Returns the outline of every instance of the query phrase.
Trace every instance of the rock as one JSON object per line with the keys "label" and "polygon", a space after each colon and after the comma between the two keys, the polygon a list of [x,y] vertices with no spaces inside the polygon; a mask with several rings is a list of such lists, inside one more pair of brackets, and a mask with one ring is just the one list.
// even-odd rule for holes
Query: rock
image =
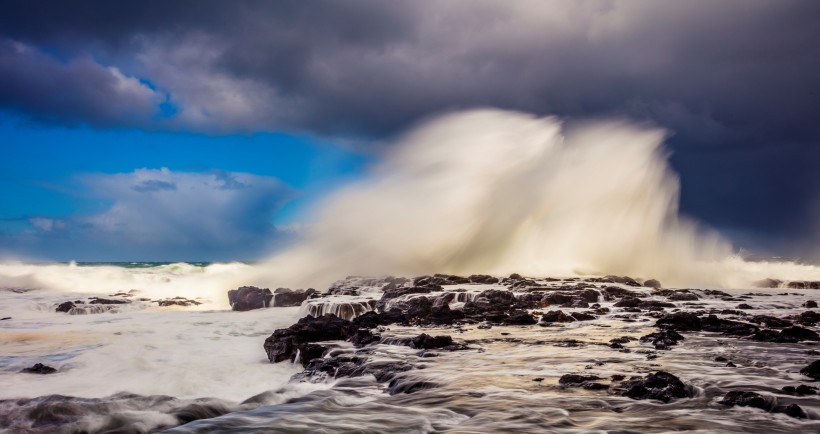
{"label": "rock", "polygon": [[570,314],[576,321],[585,321],[592,320],[596,319],[596,316],[594,315],[582,312],[574,312]]}
{"label": "rock", "polygon": [[500,281],[498,278],[487,275],[472,275],[468,277],[469,283],[481,284],[496,284]]}
{"label": "rock", "polygon": [[434,337],[423,333],[413,338],[408,345],[412,348],[419,349],[432,349],[441,348],[453,345],[453,341],[451,336],[443,335],[436,336]]}
{"label": "rock", "polygon": [[92,297],[91,301],[88,303],[93,304],[101,304],[106,305],[121,304],[125,304],[130,302],[128,300],[106,299],[96,297]]}
{"label": "rock", "polygon": [[723,319],[713,315],[699,318],[701,326],[701,330],[712,332],[720,332],[728,335],[745,336],[755,333],[759,330],[756,326],[747,323]]}
{"label": "rock", "polygon": [[676,398],[683,398],[688,396],[685,384],[677,377],[664,371],[653,372],[642,378],[638,377],[633,377],[619,386],[619,391],[622,396],[627,396],[633,399],[650,399],[668,402]]}
{"label": "rock", "polygon": [[718,401],[718,403],[729,406],[741,406],[758,408],[766,410],[770,409],[771,404],[768,400],[758,393],[745,391],[732,391],[727,393],[721,401]]}
{"label": "rock", "polygon": [[57,372],[55,368],[45,365],[41,363],[37,363],[31,367],[23,369],[19,372],[24,373],[39,374],[43,375],[50,374]]}
{"label": "rock", "polygon": [[817,308],[818,306],[817,302],[816,302],[812,300],[807,300],[803,305],[803,307],[810,308]]}
{"label": "rock", "polygon": [[523,278],[520,274],[516,273],[513,273],[508,276],[508,279],[513,280],[522,280]]}
{"label": "rock", "polygon": [[69,301],[67,301],[62,303],[56,308],[56,312],[62,312],[66,313],[70,311],[71,309],[75,307],[75,304]]}
{"label": "rock", "polygon": [[652,300],[644,300],[637,298],[631,297],[627,297],[629,298],[624,298],[613,305],[616,307],[638,308],[650,310],[663,310],[663,308],[672,308],[677,307],[671,303]]}
{"label": "rock", "polygon": [[562,311],[558,310],[556,311],[550,311],[542,315],[541,322],[545,323],[562,322],[572,322],[576,320]]}
{"label": "rock", "polygon": [[745,310],[754,309],[754,307],[748,304],[742,303],[737,306],[737,309],[741,309]]}
{"label": "rock", "polygon": [[804,419],[808,417],[804,410],[798,405],[793,403],[786,407],[783,413],[791,417],[796,418],[800,418]]}
{"label": "rock", "polygon": [[559,384],[569,387],[577,387],[583,384],[583,383],[601,380],[601,378],[597,376],[593,375],[566,374],[565,374],[559,378]]}
{"label": "rock", "polygon": [[636,287],[643,286],[634,279],[627,276],[620,276],[608,275],[603,279],[607,279],[612,282]]}
{"label": "rock", "polygon": [[229,303],[233,311],[245,311],[269,307],[273,296],[270,290],[266,288],[259,288],[252,286],[244,286],[228,292]]}
{"label": "rock", "polygon": [[676,291],[666,297],[671,301],[696,301],[700,299],[698,295],[694,293],[681,291]]}
{"label": "rock", "polygon": [[643,286],[645,287],[649,287],[657,289],[663,288],[661,284],[658,280],[654,279],[650,279],[643,282]]}
{"label": "rock", "polygon": [[[300,319],[297,323],[286,329],[279,329],[266,339],[263,347],[267,354],[270,361],[274,363],[286,360],[294,360],[297,351],[305,348],[304,344],[326,341],[339,340],[345,340],[349,337],[350,321],[339,318],[331,314],[327,314],[321,317],[315,318],[310,315]],[[305,364],[311,360],[302,359]]]}
{"label": "rock", "polygon": [[686,312],[678,312],[663,317],[658,320],[655,325],[659,327],[667,328],[679,331],[701,331],[701,321],[695,314]]}
{"label": "rock", "polygon": [[801,369],[800,372],[803,375],[807,376],[816,380],[820,380],[820,360],[816,360],[809,365]]}
{"label": "rock", "polygon": [[805,311],[798,316],[798,322],[808,325],[814,325],[820,322],[820,312],[810,311]]}
{"label": "rock", "polygon": [[677,345],[679,341],[684,340],[684,337],[672,329],[663,329],[658,332],[652,333],[639,338],[641,342],[651,342],[656,349],[668,349],[669,346]]}
{"label": "rock", "polygon": [[788,341],[792,341],[796,342],[805,340],[816,341],[820,341],[820,335],[812,330],[796,326],[793,326],[788,328],[781,330],[781,334],[782,338]]}
{"label": "rock", "polygon": [[502,322],[506,325],[529,325],[536,324],[537,322],[530,313],[522,310],[517,310],[510,312],[509,317]]}
{"label": "rock", "polygon": [[316,293],[316,290],[312,288],[303,291],[301,290],[296,291],[286,288],[277,288],[273,294],[273,307],[289,307],[301,305],[311,294]]}
{"label": "rock", "polygon": [[765,315],[755,315],[750,318],[749,321],[756,324],[760,324],[765,327],[772,328],[782,328],[792,326],[791,322],[787,320]]}

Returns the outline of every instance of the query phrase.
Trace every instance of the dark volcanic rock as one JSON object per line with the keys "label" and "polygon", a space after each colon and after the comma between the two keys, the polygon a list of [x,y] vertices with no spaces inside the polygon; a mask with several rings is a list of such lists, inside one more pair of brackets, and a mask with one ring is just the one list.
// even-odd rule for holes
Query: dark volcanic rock
{"label": "dark volcanic rock", "polygon": [[677,307],[672,303],[650,300],[644,300],[637,298],[631,297],[627,297],[629,298],[624,298],[613,305],[616,307],[638,308],[650,310],[663,310],[663,308],[672,308]]}
{"label": "dark volcanic rock", "polygon": [[809,365],[801,369],[800,372],[803,375],[807,376],[816,380],[820,380],[820,360],[816,360]]}
{"label": "dark volcanic rock", "polygon": [[266,288],[259,288],[252,286],[244,286],[237,289],[228,291],[229,302],[233,311],[246,311],[256,309],[269,307],[273,296],[270,290]]}
{"label": "dark volcanic rock", "polygon": [[793,325],[790,321],[787,320],[765,315],[755,315],[750,318],[749,321],[756,324],[760,324],[766,327],[771,328],[780,328],[789,327]]}
{"label": "dark volcanic rock", "polygon": [[432,349],[441,348],[453,345],[453,341],[451,336],[444,335],[432,336],[425,334],[421,334],[409,340],[409,345],[411,348],[422,349]]}
{"label": "dark volcanic rock", "polygon": [[522,310],[518,310],[510,312],[509,317],[502,322],[506,325],[529,325],[536,324],[537,322],[530,313]]}
{"label": "dark volcanic rock", "polygon": [[578,387],[590,382],[599,380],[602,378],[594,375],[567,374],[561,376],[558,380],[558,384],[567,387]]}
{"label": "dark volcanic rock", "polygon": [[288,288],[277,288],[273,294],[273,307],[288,307],[301,305],[311,294],[316,293],[316,290],[312,288],[302,291],[302,290],[295,291]]}
{"label": "dark volcanic rock", "polygon": [[728,335],[745,336],[755,333],[759,330],[757,327],[751,324],[723,319],[713,315],[700,318],[701,330],[706,331],[723,333]]}
{"label": "dark volcanic rock", "polygon": [[752,336],[752,340],[767,342],[790,343],[794,343],[805,340],[820,341],[820,335],[811,330],[796,326],[794,326],[781,330],[780,332],[768,329],[759,331]]}
{"label": "dark volcanic rock", "polygon": [[745,406],[769,410],[771,407],[771,402],[758,393],[745,391],[732,391],[727,393],[719,403],[724,405],[733,406]]}
{"label": "dark volcanic rock", "polygon": [[130,302],[128,300],[106,299],[96,297],[92,297],[91,301],[88,303],[93,304],[101,304],[105,305],[120,304],[125,304]]}
{"label": "dark volcanic rock", "polygon": [[603,278],[606,279],[614,283],[618,283],[630,286],[638,287],[643,286],[634,279],[627,276],[620,276],[608,275]]}
{"label": "dark volcanic rock", "polygon": [[[297,351],[303,352],[304,344],[326,341],[347,339],[351,322],[328,314],[317,318],[310,316],[303,317],[295,324],[286,329],[278,329],[269,337],[265,340],[264,347],[270,361],[275,363],[285,360],[294,360]],[[302,357],[302,361],[306,364],[311,360]]]}
{"label": "dark volcanic rock", "polygon": [[62,303],[56,308],[56,312],[63,312],[68,313],[71,309],[75,307],[75,304],[69,301],[67,301]]}
{"label": "dark volcanic rock", "polygon": [[649,374],[642,378],[638,377],[633,377],[619,386],[620,394],[635,399],[650,399],[668,402],[676,398],[683,398],[688,396],[684,383],[677,377],[669,373],[662,371]]}
{"label": "dark volcanic rock", "polygon": [[818,306],[817,302],[812,300],[807,300],[803,305],[803,307],[810,308],[817,308]]}
{"label": "dark volcanic rock", "polygon": [[469,283],[481,284],[495,284],[499,283],[499,279],[488,275],[472,275],[468,277]]}
{"label": "dark volcanic rock", "polygon": [[814,325],[820,322],[820,312],[807,311],[800,314],[798,318],[798,321],[803,324]]}
{"label": "dark volcanic rock", "polygon": [[668,349],[669,346],[677,345],[679,341],[684,340],[684,337],[672,329],[662,329],[661,331],[642,336],[640,339],[641,342],[651,342],[656,349]]}
{"label": "dark volcanic rock", "polygon": [[662,286],[660,282],[658,280],[654,279],[650,279],[643,282],[643,286],[645,287],[649,287],[657,289],[660,289]]}
{"label": "dark volcanic rock", "polygon": [[20,372],[22,373],[41,374],[45,375],[46,374],[51,374],[57,372],[55,368],[45,365],[41,363],[37,363],[31,367],[22,369]]}
{"label": "dark volcanic rock", "polygon": [[656,327],[661,327],[668,328],[679,331],[701,331],[701,321],[695,314],[686,312],[677,312],[660,318],[656,323]]}
{"label": "dark volcanic rock", "polygon": [[802,418],[804,419],[808,417],[804,410],[798,405],[793,403],[786,407],[783,411],[783,413],[791,417],[796,418]]}
{"label": "dark volcanic rock", "polygon": [[580,312],[574,312],[570,314],[576,321],[587,321],[596,319],[596,316],[588,313]]}
{"label": "dark volcanic rock", "polygon": [[541,320],[543,323],[564,322],[571,322],[576,320],[562,311],[558,310],[556,311],[550,311],[542,315]]}

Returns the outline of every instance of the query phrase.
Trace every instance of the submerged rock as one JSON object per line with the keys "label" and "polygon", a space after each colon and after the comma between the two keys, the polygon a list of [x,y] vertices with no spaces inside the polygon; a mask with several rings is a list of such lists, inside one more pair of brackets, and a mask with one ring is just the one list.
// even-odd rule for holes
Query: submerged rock
{"label": "submerged rock", "polygon": [[685,384],[677,377],[665,371],[660,371],[651,373],[642,378],[638,377],[633,377],[619,386],[620,394],[635,399],[650,399],[668,402],[677,398],[684,398],[688,396]]}
{"label": "submerged rock", "polygon": [[41,363],[37,363],[31,367],[22,369],[20,372],[22,373],[41,374],[41,375],[50,374],[57,372],[57,369],[43,364]]}
{"label": "submerged rock", "polygon": [[550,311],[542,315],[541,320],[543,323],[564,322],[572,322],[576,320],[571,316],[566,314],[560,310],[555,311]]}
{"label": "submerged rock", "polygon": [[732,391],[727,393],[721,401],[718,401],[718,403],[729,406],[744,406],[758,408],[767,410],[771,408],[771,402],[758,393],[745,391]]}
{"label": "submerged rock", "polygon": [[816,360],[809,365],[801,369],[800,373],[816,380],[820,380],[820,360]]}
{"label": "submerged rock", "polygon": [[654,279],[650,279],[643,282],[643,286],[645,287],[649,287],[657,289],[663,288],[661,284],[658,280]]}
{"label": "submerged rock", "polygon": [[71,309],[75,307],[75,304],[69,301],[66,301],[57,306],[56,311],[57,312],[62,312],[67,313],[71,311]]}
{"label": "submerged rock", "polygon": [[269,307],[273,296],[270,290],[266,288],[260,288],[252,286],[244,286],[237,289],[228,291],[229,302],[233,311],[245,311]]}
{"label": "submerged rock", "polygon": [[663,317],[656,321],[656,326],[667,328],[679,331],[701,331],[701,322],[697,315],[687,312],[678,312]]}

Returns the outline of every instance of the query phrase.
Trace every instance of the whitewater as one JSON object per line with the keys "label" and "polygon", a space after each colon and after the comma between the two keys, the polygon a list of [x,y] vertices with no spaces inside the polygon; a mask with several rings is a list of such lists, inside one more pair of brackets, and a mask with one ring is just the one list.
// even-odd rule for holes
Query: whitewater
{"label": "whitewater", "polygon": [[[611,431],[591,418],[613,423],[621,417],[597,413],[630,408],[635,416],[652,422],[657,404],[628,404],[613,398],[548,393],[545,399],[530,377],[544,377],[553,382],[562,371],[605,362],[607,375],[629,372],[611,364],[627,362],[648,370],[644,353],[614,356],[594,345],[567,355],[558,347],[534,345],[543,330],[502,327],[463,330],[464,338],[482,342],[480,350],[466,359],[458,352],[443,354],[426,372],[444,387],[392,398],[374,381],[350,384],[351,380],[289,381],[304,368],[294,362],[269,363],[261,344],[274,330],[288,327],[309,311],[309,303],[339,304],[380,298],[382,286],[359,295],[338,295],[297,306],[233,312],[226,291],[245,285],[326,290],[337,280],[356,275],[410,277],[440,273],[505,277],[515,272],[536,279],[556,276],[565,284],[604,275],[632,276],[636,280],[658,279],[667,288],[718,289],[738,298],[750,293],[765,294],[749,300],[758,314],[798,315],[817,292],[788,282],[820,281],[820,266],[792,261],[752,261],[744,259],[727,239],[679,213],[680,182],[668,164],[663,130],[620,120],[589,121],[568,127],[558,118],[486,109],[447,114],[424,122],[399,138],[366,176],[335,191],[303,213],[304,230],[298,242],[257,263],[165,264],[140,267],[106,264],[4,262],[0,266],[0,400],[34,398],[57,394],[96,400],[124,392],[145,396],[166,396],[172,400],[144,402],[126,396],[115,410],[135,433],[178,425],[169,408],[205,402],[235,414],[249,432],[286,420],[303,431],[354,432],[361,426],[397,432],[536,432],[547,429],[566,432]],[[782,343],[768,350],[746,342],[716,343],[716,339],[700,336],[654,361],[698,383],[692,401],[712,402],[716,391],[773,378],[775,368],[791,373],[775,378],[779,386],[794,383],[804,349]],[[613,311],[589,324],[572,323],[559,331],[571,339],[605,342],[623,334],[638,336],[649,331],[650,323],[625,321],[611,299],[598,303]],[[676,412],[681,421],[677,428],[715,432],[721,424],[737,424],[744,419],[686,404]],[[750,371],[707,370],[697,358],[716,349],[747,358]],[[75,315],[54,311],[60,303],[94,297],[128,299],[125,303]],[[521,415],[521,407],[538,414],[532,425],[479,423],[474,413]],[[751,415],[774,432],[789,432],[794,422],[781,415]],[[380,357],[414,360],[415,353],[379,344]],[[110,421],[96,414],[78,426],[90,431],[102,430]],[[46,376],[19,373],[38,362],[59,370]],[[7,432],[20,432],[22,425],[12,425],[8,400],[0,411]],[[192,425],[191,432],[243,430],[229,425]],[[737,302],[712,299],[704,307],[736,311]],[[589,412],[583,421],[566,424],[572,407]],[[177,297],[199,304],[162,306],[159,302]],[[389,415],[407,419],[406,430],[383,419]],[[817,402],[807,398],[800,404],[816,417]],[[755,288],[763,279],[777,279],[777,288]],[[468,287],[470,293],[510,287]],[[662,432],[656,419],[648,431]],[[712,421],[698,428],[698,417]],[[459,412],[459,402],[473,410]],[[817,429],[809,420],[802,429]]]}

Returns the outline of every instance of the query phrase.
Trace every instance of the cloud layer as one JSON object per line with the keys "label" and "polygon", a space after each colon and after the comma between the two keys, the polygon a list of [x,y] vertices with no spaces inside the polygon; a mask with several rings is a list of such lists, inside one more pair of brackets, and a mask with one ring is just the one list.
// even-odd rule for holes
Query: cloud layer
{"label": "cloud layer", "polygon": [[620,116],[659,125],[671,131],[672,164],[682,177],[682,209],[753,244],[806,247],[800,239],[816,226],[814,204],[820,192],[814,173],[820,162],[820,55],[820,3],[810,0],[746,0],[667,2],[603,0],[554,2],[530,0],[366,1],[350,2],[179,1],[160,7],[153,3],[88,1],[79,4],[4,1],[0,24],[0,106],[41,121],[213,132],[296,131],[375,143],[432,114],[464,107],[489,106],[574,118]]}
{"label": "cloud layer", "polygon": [[274,178],[238,173],[219,172],[197,173],[175,172],[164,169],[140,169],[130,173],[83,175],[80,180],[86,193],[105,206],[96,214],[56,218],[32,215],[28,220],[33,229],[24,233],[4,236],[4,244],[19,252],[41,255],[50,246],[49,257],[67,260],[93,252],[97,260],[136,260],[145,259],[170,260],[253,259],[267,253],[276,242],[289,234],[278,231],[272,222],[275,213],[283,203],[293,195],[293,191]]}

